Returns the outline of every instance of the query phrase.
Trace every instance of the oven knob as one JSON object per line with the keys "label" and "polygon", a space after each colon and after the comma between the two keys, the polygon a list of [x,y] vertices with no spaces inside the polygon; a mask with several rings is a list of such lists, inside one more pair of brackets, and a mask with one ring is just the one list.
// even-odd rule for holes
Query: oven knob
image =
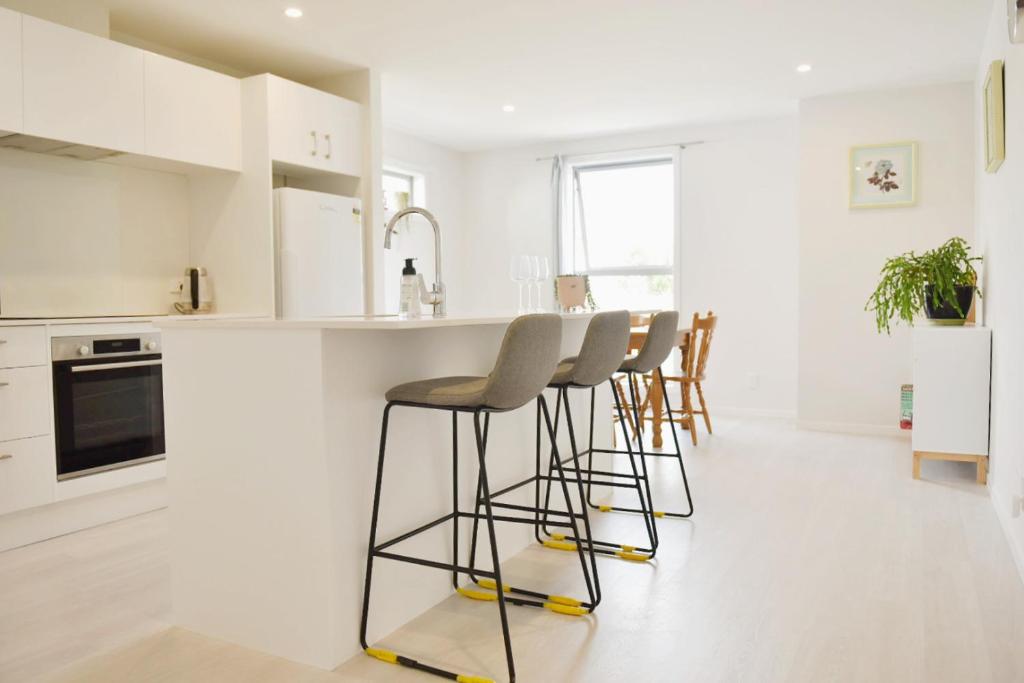
{"label": "oven knob", "polygon": [[146,350],[150,351],[154,351],[158,349],[158,345],[156,341],[148,341],[145,345]]}
{"label": "oven knob", "polygon": [[83,345],[77,348],[78,353],[82,356],[86,356],[90,354],[91,350],[90,350],[89,346]]}

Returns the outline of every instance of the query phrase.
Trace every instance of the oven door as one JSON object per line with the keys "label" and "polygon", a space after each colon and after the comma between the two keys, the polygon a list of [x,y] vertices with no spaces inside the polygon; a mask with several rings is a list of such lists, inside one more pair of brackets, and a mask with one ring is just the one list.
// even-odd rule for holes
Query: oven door
{"label": "oven door", "polygon": [[61,480],[162,458],[165,450],[162,383],[162,363],[160,354],[147,354],[126,358],[59,361],[53,364],[57,465],[57,479]]}

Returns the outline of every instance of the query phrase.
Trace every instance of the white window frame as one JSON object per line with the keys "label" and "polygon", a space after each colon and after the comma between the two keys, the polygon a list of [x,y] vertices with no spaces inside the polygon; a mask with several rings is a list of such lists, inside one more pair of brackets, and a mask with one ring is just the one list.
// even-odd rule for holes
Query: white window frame
{"label": "white window frame", "polygon": [[[596,276],[632,276],[671,275],[673,279],[673,307],[677,307],[682,298],[681,275],[682,250],[681,237],[681,146],[672,146],[661,148],[650,148],[642,150],[572,156],[563,159],[559,195],[561,224],[555,227],[555,242],[560,273],[574,273]],[[673,258],[670,266],[634,266],[579,269],[572,252],[575,248],[574,230],[578,203],[578,177],[580,172],[589,169],[624,168],[670,162],[673,167]]]}

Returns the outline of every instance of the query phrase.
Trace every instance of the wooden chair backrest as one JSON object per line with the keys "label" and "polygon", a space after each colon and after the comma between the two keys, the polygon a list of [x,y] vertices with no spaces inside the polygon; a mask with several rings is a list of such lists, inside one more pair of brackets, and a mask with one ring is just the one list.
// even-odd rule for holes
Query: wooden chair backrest
{"label": "wooden chair backrest", "polygon": [[630,318],[630,327],[649,327],[654,314],[652,313],[631,313]]}
{"label": "wooden chair backrest", "polygon": [[699,313],[694,313],[684,367],[686,377],[703,377],[706,372],[706,367],[715,328],[717,324],[717,318],[712,311],[708,311],[707,317],[701,318]]}

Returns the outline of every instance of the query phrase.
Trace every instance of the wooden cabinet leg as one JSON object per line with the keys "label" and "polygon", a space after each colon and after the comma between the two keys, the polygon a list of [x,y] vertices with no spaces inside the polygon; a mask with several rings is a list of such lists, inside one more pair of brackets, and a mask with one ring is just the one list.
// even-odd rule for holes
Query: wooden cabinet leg
{"label": "wooden cabinet leg", "polygon": [[987,482],[987,471],[988,457],[979,457],[977,461],[977,483],[984,486]]}
{"label": "wooden cabinet leg", "polygon": [[915,452],[913,455],[913,479],[920,479],[921,458],[919,454]]}

